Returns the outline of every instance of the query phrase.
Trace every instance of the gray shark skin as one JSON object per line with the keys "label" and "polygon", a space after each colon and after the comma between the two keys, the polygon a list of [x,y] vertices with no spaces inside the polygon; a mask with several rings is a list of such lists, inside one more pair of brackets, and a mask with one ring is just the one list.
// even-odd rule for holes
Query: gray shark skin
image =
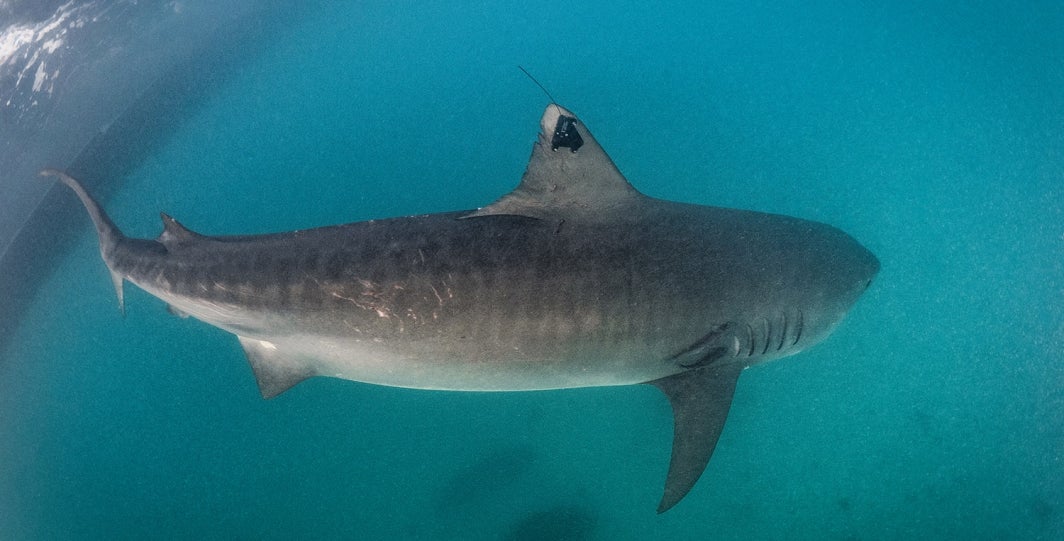
{"label": "gray shark skin", "polygon": [[741,369],[796,353],[826,338],[878,273],[878,260],[850,236],[828,225],[784,216],[658,200],[640,194],[627,181],[583,124],[569,111],[552,103],[543,114],[539,136],[520,186],[494,203],[477,210],[378,220],[269,235],[210,237],[194,233],[163,213],[164,231],[156,240],[126,238],[76,180],[56,170],[44,170],[71,188],[86,206],[98,232],[102,257],[111,273],[121,308],[123,281],[129,281],[166,302],[175,313],[190,316],[237,335],[265,398],[273,397],[310,376],[325,376],[409,388],[475,391],[510,391],[650,383],[664,391],[674,410],[674,446],[659,513],[668,510],[687,494],[704,470],[723,427]]}

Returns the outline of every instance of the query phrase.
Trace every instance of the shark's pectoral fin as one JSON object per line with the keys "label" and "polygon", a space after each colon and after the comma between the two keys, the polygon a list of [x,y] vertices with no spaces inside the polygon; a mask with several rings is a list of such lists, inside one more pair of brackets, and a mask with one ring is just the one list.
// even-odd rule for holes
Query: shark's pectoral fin
{"label": "shark's pectoral fin", "polygon": [[663,513],[680,501],[696,483],[709,461],[726,420],[741,367],[733,365],[720,366],[707,366],[649,382],[663,391],[670,401],[674,415],[674,434],[671,460],[663,497],[657,509],[658,513]]}
{"label": "shark's pectoral fin", "polygon": [[273,343],[266,341],[238,336],[240,342],[245,352],[256,378],[262,396],[267,399],[275,397],[304,380],[317,374],[306,363],[280,349]]}

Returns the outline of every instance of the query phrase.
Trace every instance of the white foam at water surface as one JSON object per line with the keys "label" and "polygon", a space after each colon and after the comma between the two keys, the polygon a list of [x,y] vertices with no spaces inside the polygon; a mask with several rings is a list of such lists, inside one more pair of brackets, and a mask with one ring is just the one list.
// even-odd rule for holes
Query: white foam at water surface
{"label": "white foam at water surface", "polygon": [[[15,83],[10,89],[11,95],[1,96],[5,106],[11,106],[23,80],[32,76],[33,80],[32,91],[36,93],[44,92],[50,94],[54,91],[54,82],[59,73],[58,69],[49,71],[47,59],[52,55],[61,54],[62,48],[71,29],[79,29],[96,20],[106,8],[101,9],[96,2],[90,2],[79,5],[73,0],[57,8],[52,16],[46,20],[32,23],[14,24],[0,30],[0,76],[15,74]],[[1,9],[7,4],[0,4]],[[32,104],[37,101],[27,101]]]}

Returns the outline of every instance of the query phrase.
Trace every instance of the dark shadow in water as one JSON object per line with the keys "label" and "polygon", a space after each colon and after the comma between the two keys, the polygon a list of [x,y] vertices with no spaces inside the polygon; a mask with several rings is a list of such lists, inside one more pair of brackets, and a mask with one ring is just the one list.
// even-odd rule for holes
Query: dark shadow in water
{"label": "dark shadow in water", "polygon": [[1029,501],[1029,511],[1032,516],[1040,527],[1044,529],[1052,524],[1057,513],[1057,511],[1053,504],[1046,499],[1039,496],[1033,496]]}
{"label": "dark shadow in water", "polygon": [[574,505],[561,505],[528,514],[517,521],[503,539],[510,541],[579,541],[593,538],[597,517],[587,508]]}
{"label": "dark shadow in water", "polygon": [[501,500],[507,500],[508,493],[527,480],[538,459],[536,450],[530,444],[516,444],[491,448],[468,464],[460,468],[448,479],[444,482],[436,496],[436,508],[442,515],[461,510],[481,509],[492,506]]}
{"label": "dark shadow in water", "polygon": [[[103,203],[119,188],[121,179],[137,168],[146,158],[166,144],[184,121],[236,71],[235,67],[254,57],[248,54],[279,35],[293,19],[292,9],[286,14],[277,9],[257,11],[228,32],[222,32],[198,54],[177,65],[153,84],[118,118],[103,132],[93,139],[66,170],[82,182]],[[44,198],[0,261],[0,358],[29,303],[82,232],[91,230],[91,224],[77,200],[56,185]]]}
{"label": "dark shadow in water", "polygon": [[851,500],[847,497],[842,497],[837,500],[837,506],[840,511],[845,512],[850,512],[852,509],[852,504]]}

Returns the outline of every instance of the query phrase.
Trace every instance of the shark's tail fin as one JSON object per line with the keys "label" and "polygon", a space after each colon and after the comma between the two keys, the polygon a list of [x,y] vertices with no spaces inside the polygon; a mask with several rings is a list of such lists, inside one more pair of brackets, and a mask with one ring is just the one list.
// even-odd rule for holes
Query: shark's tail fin
{"label": "shark's tail fin", "polygon": [[112,256],[117,246],[125,237],[100,206],[76,179],[58,170],[49,168],[40,171],[39,176],[55,176],[64,184],[74,191],[88,212],[98,233],[101,255],[110,272],[113,284],[115,288],[120,310],[124,313],[123,288],[123,275],[114,268]]}

